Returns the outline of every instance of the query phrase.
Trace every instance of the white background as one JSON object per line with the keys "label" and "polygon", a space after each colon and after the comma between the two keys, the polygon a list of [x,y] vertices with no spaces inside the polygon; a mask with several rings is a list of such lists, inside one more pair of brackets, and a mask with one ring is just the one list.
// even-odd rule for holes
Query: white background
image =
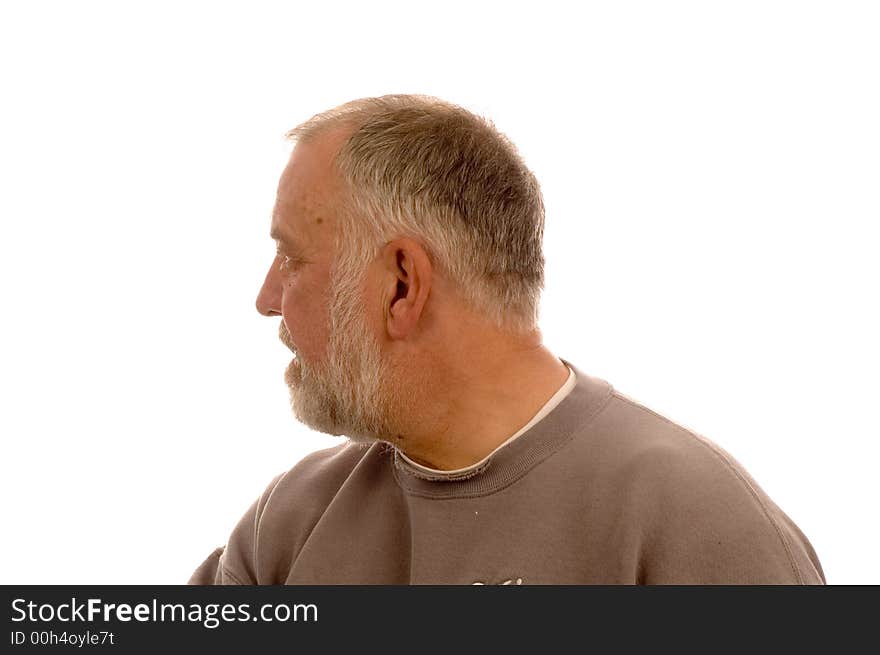
{"label": "white background", "polygon": [[261,3],[5,2],[0,11],[0,201],[2,516],[0,583],[182,583],[229,531],[274,475],[337,439],[311,433],[292,419],[282,375],[290,355],[277,339],[277,320],[257,315],[253,302],[274,250],[267,233],[275,186],[289,150],[282,133],[314,113],[356,97],[401,91],[435,94],[487,115],[518,144],[543,186],[548,212],[545,246],[548,279],[541,313],[545,341],[556,354],[728,449],[811,539],[831,583],[880,583],[877,568],[878,344],[877,262],[880,166],[880,24],[876,2],[730,2],[486,3]]}

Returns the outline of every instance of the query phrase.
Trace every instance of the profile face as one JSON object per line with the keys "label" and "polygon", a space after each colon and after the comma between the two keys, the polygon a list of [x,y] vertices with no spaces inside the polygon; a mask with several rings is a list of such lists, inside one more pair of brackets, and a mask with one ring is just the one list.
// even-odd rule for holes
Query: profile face
{"label": "profile face", "polygon": [[278,249],[257,298],[257,311],[267,316],[280,316],[279,337],[295,354],[285,372],[293,412],[299,420],[313,429],[335,435],[345,434],[355,440],[370,441],[380,438],[387,429],[385,405],[382,399],[383,373],[379,344],[365,318],[364,271],[339,271],[335,280],[330,278],[334,254],[340,181],[330,162],[338,144],[330,136],[297,145],[280,179],[271,228]]}
{"label": "profile face", "polygon": [[276,243],[276,254],[270,266],[257,299],[257,310],[266,316],[281,315],[285,343],[297,354],[292,369],[298,371],[303,361],[315,365],[325,360],[328,335],[328,315],[327,296],[329,288],[335,226],[335,214],[332,204],[332,172],[329,168],[328,156],[320,141],[297,145],[280,178],[271,224],[271,233]]}

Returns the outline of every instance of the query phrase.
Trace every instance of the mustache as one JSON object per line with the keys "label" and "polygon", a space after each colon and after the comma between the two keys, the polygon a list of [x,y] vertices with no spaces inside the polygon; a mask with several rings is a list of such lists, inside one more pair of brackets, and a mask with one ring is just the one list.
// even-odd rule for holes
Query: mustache
{"label": "mustache", "polygon": [[282,342],[287,347],[292,351],[296,350],[295,346],[292,342],[290,335],[282,319],[279,325],[279,338]]}

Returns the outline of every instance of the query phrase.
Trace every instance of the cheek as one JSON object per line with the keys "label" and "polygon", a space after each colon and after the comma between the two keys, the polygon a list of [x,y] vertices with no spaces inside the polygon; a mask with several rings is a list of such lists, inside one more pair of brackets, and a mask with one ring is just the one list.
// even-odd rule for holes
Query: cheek
{"label": "cheek", "polygon": [[284,294],[282,302],[282,317],[300,356],[307,361],[320,361],[324,358],[327,340],[326,305],[321,296],[313,291],[299,287],[290,287]]}

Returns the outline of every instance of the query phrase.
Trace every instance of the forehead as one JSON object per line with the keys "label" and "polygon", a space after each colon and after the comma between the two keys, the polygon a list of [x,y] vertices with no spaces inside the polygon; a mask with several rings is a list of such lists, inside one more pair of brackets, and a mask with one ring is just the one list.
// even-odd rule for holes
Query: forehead
{"label": "forehead", "polygon": [[339,176],[333,166],[333,158],[341,145],[340,137],[333,134],[297,144],[279,180],[271,226],[272,236],[302,241],[319,241],[331,234],[335,221],[336,209],[341,183]]}

